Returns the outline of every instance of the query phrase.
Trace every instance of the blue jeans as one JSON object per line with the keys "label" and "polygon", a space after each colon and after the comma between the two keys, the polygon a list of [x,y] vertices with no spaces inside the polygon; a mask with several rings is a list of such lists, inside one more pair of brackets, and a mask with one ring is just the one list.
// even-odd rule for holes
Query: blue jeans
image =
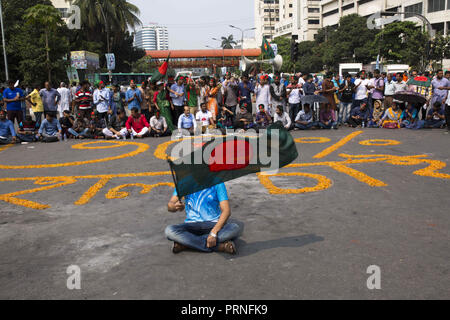
{"label": "blue jeans", "polygon": [[316,122],[311,122],[305,125],[297,123],[295,123],[295,127],[301,130],[306,130],[311,128],[318,125],[317,124]]}
{"label": "blue jeans", "polygon": [[35,119],[37,127],[40,127],[42,119],[43,112],[34,112]]}
{"label": "blue jeans", "polygon": [[240,228],[238,224],[234,223],[228,223],[218,232],[217,237],[216,246],[211,248],[206,246],[209,233],[213,229],[217,222],[194,222],[192,223],[185,223],[177,225],[169,225],[165,230],[165,234],[168,239],[194,249],[204,252],[209,252],[218,251],[219,243],[234,239],[238,237],[240,233]]}
{"label": "blue jeans", "polygon": [[352,104],[352,102],[341,102],[340,105],[339,115],[338,119],[338,123],[342,123],[340,124],[347,122],[348,119],[350,115]]}
{"label": "blue jeans", "polygon": [[78,133],[73,129],[71,128],[70,127],[67,131],[71,134],[76,137],[83,136],[84,136],[88,135],[89,131],[89,128],[84,129],[82,132]]}
{"label": "blue jeans", "polygon": [[325,129],[330,129],[338,124],[336,122],[332,122],[332,121],[327,125],[326,126],[323,122],[319,122],[319,124],[320,128]]}

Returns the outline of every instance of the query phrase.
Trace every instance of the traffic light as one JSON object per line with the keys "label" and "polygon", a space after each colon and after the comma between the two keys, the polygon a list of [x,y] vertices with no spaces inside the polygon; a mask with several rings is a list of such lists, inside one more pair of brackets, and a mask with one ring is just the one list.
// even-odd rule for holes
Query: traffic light
{"label": "traffic light", "polygon": [[293,61],[297,61],[298,59],[299,52],[298,51],[298,43],[293,40],[291,42],[291,60]]}

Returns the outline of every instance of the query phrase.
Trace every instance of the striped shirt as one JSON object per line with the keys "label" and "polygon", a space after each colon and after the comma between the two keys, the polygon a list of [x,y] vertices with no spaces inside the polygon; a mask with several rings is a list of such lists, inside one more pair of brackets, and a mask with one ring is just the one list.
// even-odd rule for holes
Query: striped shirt
{"label": "striped shirt", "polygon": [[81,91],[81,90],[76,93],[76,98],[78,99],[79,103],[79,109],[89,109],[92,107],[91,103],[93,95],[91,91]]}

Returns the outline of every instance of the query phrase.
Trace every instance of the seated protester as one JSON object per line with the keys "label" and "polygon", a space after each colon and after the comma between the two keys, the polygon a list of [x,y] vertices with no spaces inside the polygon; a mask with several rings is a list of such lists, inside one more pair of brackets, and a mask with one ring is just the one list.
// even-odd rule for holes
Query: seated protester
{"label": "seated protester", "polygon": [[91,137],[94,139],[103,139],[106,137],[103,133],[103,131],[106,127],[106,122],[102,115],[96,110],[91,113],[90,130],[89,132]]}
{"label": "seated protester", "polygon": [[233,127],[232,122],[232,118],[227,115],[227,110],[226,108],[222,108],[219,116],[217,122],[217,127],[221,129],[230,129]]}
{"label": "seated protester", "polygon": [[359,126],[362,126],[363,123],[367,123],[367,121],[369,117],[369,111],[367,107],[367,103],[366,102],[362,102],[359,108],[357,107],[352,110],[350,114],[350,116],[347,122],[350,126],[355,128]]}
{"label": "seated protester", "polygon": [[313,121],[313,113],[311,109],[309,104],[304,104],[303,106],[303,110],[299,111],[295,119],[295,128],[302,130],[306,130],[311,128],[317,126],[317,123]]}
{"label": "seated protester", "polygon": [[384,112],[384,108],[382,103],[379,99],[374,102],[374,106],[373,110],[372,115],[369,119],[368,127],[375,128],[380,127],[381,125],[381,116],[382,118]]}
{"label": "seated protester", "polygon": [[384,115],[381,120],[382,124],[382,127],[385,128],[391,129],[400,128],[400,119],[402,111],[399,108],[396,102],[394,100],[391,107],[387,109]]}
{"label": "seated protester", "polygon": [[123,108],[118,108],[116,112],[116,115],[111,115],[108,122],[107,127],[103,129],[103,134],[105,135],[106,139],[114,138],[119,139],[126,139],[126,138],[128,134],[128,130],[126,126],[126,123],[128,119],[125,112]]}
{"label": "seated protester", "polygon": [[256,121],[255,119],[256,125],[256,126],[258,129],[262,129],[267,128],[270,124],[272,120],[268,112],[266,112],[264,104],[260,104],[259,107],[259,111],[256,115]]}
{"label": "seated protester", "polygon": [[160,111],[158,109],[155,114],[150,120],[150,126],[151,130],[150,135],[153,137],[160,137],[170,135],[170,131],[168,130],[168,126],[165,118],[160,115]]}
{"label": "seated protester", "polygon": [[338,129],[337,125],[336,114],[332,109],[331,110],[330,104],[325,104],[324,108],[320,111],[320,117],[319,115],[320,120],[318,124],[320,128],[325,129],[329,129],[333,128],[334,129]]}
{"label": "seated protester", "polygon": [[0,145],[15,143],[18,143],[19,141],[17,138],[13,123],[9,120],[6,117],[7,114],[5,110],[0,110]]}
{"label": "seated protester", "polygon": [[41,124],[41,125],[38,132],[38,136],[42,141],[43,142],[55,142],[59,141],[59,137],[61,137],[62,131],[62,129],[59,122],[56,118],[56,112],[47,112],[45,118]]}
{"label": "seated protester", "polygon": [[196,115],[196,121],[200,121],[202,126],[202,133],[206,133],[207,128],[213,129],[215,126],[212,113],[207,109],[207,107],[206,103],[201,103],[200,108]]}
{"label": "seated protester", "polygon": [[149,125],[144,115],[140,113],[139,109],[137,107],[133,107],[131,110],[131,115],[128,119],[126,123],[126,127],[128,131],[132,137],[141,138],[146,137],[149,133]]}
{"label": "seated protester", "polygon": [[410,128],[414,128],[416,123],[418,119],[418,111],[413,104],[409,103],[406,109],[402,112],[401,118],[401,122],[400,126],[403,127]]}
{"label": "seated protester", "polygon": [[186,106],[185,108],[184,106],[184,113],[180,115],[179,119],[178,120],[178,130],[187,130],[192,135],[194,134],[197,127],[197,124],[194,115],[190,113],[190,108]]}
{"label": "seated protester", "polygon": [[234,125],[234,128],[237,129],[247,130],[254,127],[253,117],[251,113],[251,112],[248,111],[248,105],[247,103],[243,103],[240,107],[240,112],[236,117]]}
{"label": "seated protester", "polygon": [[38,140],[36,136],[39,129],[38,123],[32,119],[31,115],[27,115],[24,121],[22,121],[19,125],[19,129],[17,135],[17,137],[21,140],[19,141],[28,142],[35,142]]}
{"label": "seated protester", "polygon": [[445,124],[445,116],[444,111],[441,106],[441,102],[437,101],[433,104],[433,108],[431,108],[428,112],[427,117],[425,121],[425,128],[444,128]]}
{"label": "seated protester", "polygon": [[84,117],[84,113],[80,112],[75,116],[77,117],[72,127],[68,128],[68,132],[77,139],[83,139],[89,137],[90,137],[90,127],[89,120]]}
{"label": "seated protester", "polygon": [[73,127],[75,121],[74,117],[70,115],[70,111],[68,110],[64,110],[63,113],[63,118],[62,116],[59,120],[62,130],[62,131],[63,136],[67,136],[71,133],[68,130]]}
{"label": "seated protester", "polygon": [[279,104],[276,108],[276,111],[274,117],[274,123],[279,122],[284,126],[286,130],[290,130],[292,123],[288,113],[283,111],[283,107],[280,105]]}

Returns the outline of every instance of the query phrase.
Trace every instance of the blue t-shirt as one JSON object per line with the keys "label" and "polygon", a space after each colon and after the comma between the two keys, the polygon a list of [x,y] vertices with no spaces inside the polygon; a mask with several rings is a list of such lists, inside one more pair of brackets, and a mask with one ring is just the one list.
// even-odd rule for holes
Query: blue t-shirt
{"label": "blue t-shirt", "polygon": [[[6,88],[3,93],[3,97],[7,99],[12,99],[16,98],[18,92],[20,97],[24,97],[24,94],[21,88],[14,88],[12,91],[10,88]],[[16,101],[14,102],[7,102],[7,111],[18,111],[22,110],[21,103],[21,101]]]}
{"label": "blue t-shirt", "polygon": [[[228,200],[227,191],[225,185],[222,183],[186,196],[185,199],[186,223],[211,221],[209,222],[217,222],[221,214],[220,202]],[[177,195],[176,189],[172,195]]]}

